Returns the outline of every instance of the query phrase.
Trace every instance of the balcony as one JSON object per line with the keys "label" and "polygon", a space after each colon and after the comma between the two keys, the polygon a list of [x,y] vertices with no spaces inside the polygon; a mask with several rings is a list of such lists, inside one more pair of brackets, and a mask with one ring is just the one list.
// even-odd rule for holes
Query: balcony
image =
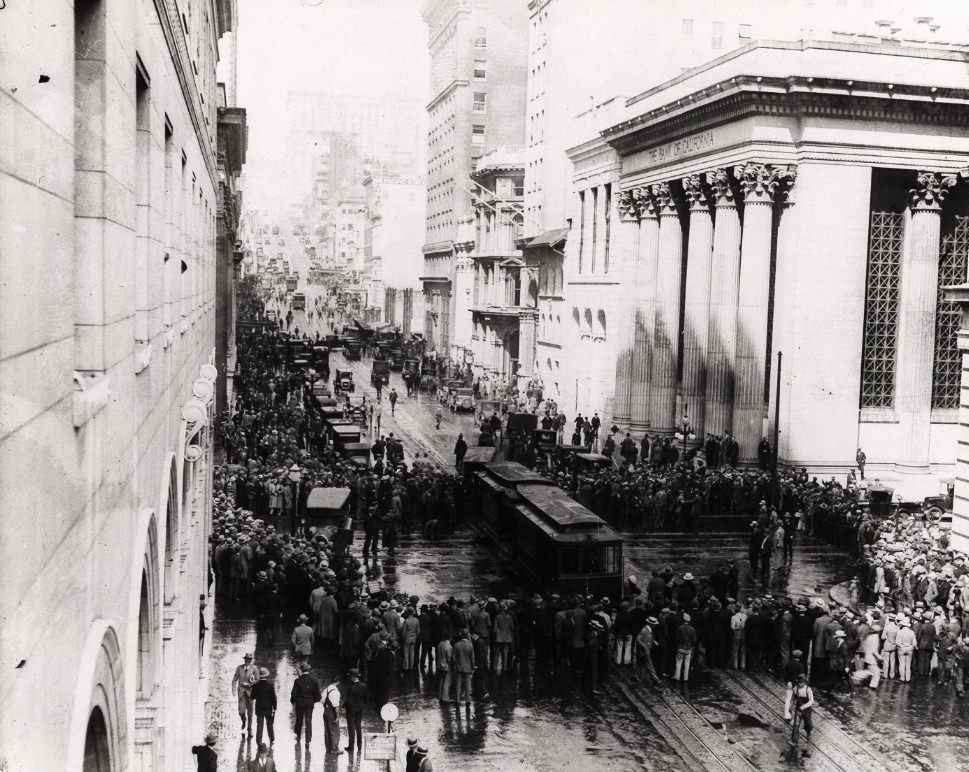
{"label": "balcony", "polygon": [[481,156],[477,161],[472,176],[478,176],[498,172],[516,172],[524,173],[525,165],[525,146],[501,146]]}

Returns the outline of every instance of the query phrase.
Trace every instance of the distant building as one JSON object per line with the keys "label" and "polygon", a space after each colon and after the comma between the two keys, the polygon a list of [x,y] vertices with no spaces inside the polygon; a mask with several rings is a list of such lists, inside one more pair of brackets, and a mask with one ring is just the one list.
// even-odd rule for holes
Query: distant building
{"label": "distant building", "polygon": [[422,331],[423,317],[423,298],[420,277],[423,261],[420,249],[423,241],[423,218],[425,202],[425,187],[422,179],[402,177],[396,175],[376,173],[366,175],[363,180],[366,206],[365,267],[364,272],[368,282],[368,306],[380,308],[380,320],[396,325],[405,334]]}
{"label": "distant building", "polygon": [[6,4],[0,25],[5,152],[0,160],[5,215],[0,223],[4,280],[0,290],[2,429],[0,436],[0,620],[0,657],[5,675],[0,684],[0,768],[14,770],[181,770],[195,768],[190,748],[204,737],[213,605],[208,558],[211,518],[212,422],[214,414],[217,278],[231,268],[236,211],[233,181],[244,156],[244,113],[219,98],[216,75],[220,38],[236,26],[235,2],[208,2],[144,3],[77,0],[69,4]]}
{"label": "distant building", "polygon": [[[472,217],[475,186],[470,179],[476,161],[489,150],[504,146],[521,146],[524,132],[527,42],[527,6],[523,3],[483,3],[470,0],[428,0],[421,11],[428,27],[431,62],[431,99],[426,108],[428,113],[426,217],[423,282],[425,309],[424,333],[429,348],[460,363],[471,348],[470,305],[471,274],[469,270],[459,293],[456,284],[456,244],[461,221]],[[463,319],[460,335],[452,322],[459,318]]]}

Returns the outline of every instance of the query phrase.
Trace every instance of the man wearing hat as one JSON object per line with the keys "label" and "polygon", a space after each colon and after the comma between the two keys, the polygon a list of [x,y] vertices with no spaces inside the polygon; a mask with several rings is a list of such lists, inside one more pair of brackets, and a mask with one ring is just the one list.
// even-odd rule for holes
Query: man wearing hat
{"label": "man wearing hat", "polygon": [[244,657],[244,663],[237,666],[233,676],[231,687],[233,695],[238,695],[238,709],[242,724],[242,732],[244,736],[248,730],[248,736],[252,737],[252,730],[253,704],[251,696],[251,688],[258,679],[258,670],[252,663],[252,654],[246,653]]}
{"label": "man wearing hat", "polygon": [[308,618],[306,614],[300,614],[297,620],[297,625],[292,633],[291,640],[296,658],[297,663],[305,661],[312,654],[314,635],[313,628],[307,624]]}
{"label": "man wearing hat", "polygon": [[418,772],[419,767],[422,757],[418,757],[417,750],[420,741],[410,736],[406,741],[408,749],[405,758],[405,772]]}
{"label": "man wearing hat", "polygon": [[348,745],[345,749],[352,754],[355,746],[358,753],[362,748],[362,716],[369,700],[369,694],[366,686],[360,679],[360,673],[355,667],[348,671],[349,684],[344,701],[344,709],[346,714],[348,735]]}
{"label": "man wearing hat", "polygon": [[197,772],[217,772],[217,754],[213,747],[217,741],[217,737],[215,733],[210,731],[206,736],[204,741],[204,745],[192,746],[192,753],[196,756],[197,768]]}
{"label": "man wearing hat", "polygon": [[323,705],[324,733],[325,749],[327,754],[339,755],[343,753],[339,747],[340,737],[339,716],[338,712],[340,705],[341,696],[338,686],[338,677],[335,672],[330,683],[323,691],[321,700]]}
{"label": "man wearing hat", "polygon": [[263,743],[258,743],[256,758],[248,762],[248,772],[276,772],[275,760],[268,755],[269,749],[267,745]]}
{"label": "man wearing hat", "polygon": [[274,717],[277,707],[277,699],[273,684],[268,680],[270,675],[269,670],[262,666],[259,670],[259,680],[253,685],[251,693],[254,704],[257,723],[256,742],[261,744],[263,729],[265,724],[270,742],[270,744],[274,743]]}
{"label": "man wearing hat", "polygon": [[433,772],[433,767],[431,761],[428,756],[428,749],[425,744],[421,743],[416,747],[416,758],[420,760],[416,768],[418,772]]}
{"label": "man wearing hat", "polygon": [[295,714],[295,730],[297,743],[299,743],[305,718],[306,727],[305,742],[306,747],[310,746],[312,735],[312,719],[314,707],[322,698],[319,682],[310,673],[310,665],[306,662],[299,662],[298,669],[300,674],[295,681],[291,693],[291,702],[294,706]]}

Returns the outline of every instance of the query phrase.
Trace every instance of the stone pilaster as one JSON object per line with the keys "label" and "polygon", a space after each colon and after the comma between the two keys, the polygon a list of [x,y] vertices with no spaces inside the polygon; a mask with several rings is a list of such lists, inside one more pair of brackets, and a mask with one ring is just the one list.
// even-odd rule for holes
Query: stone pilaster
{"label": "stone pilaster", "polygon": [[524,394],[530,381],[535,375],[534,364],[535,360],[536,334],[538,319],[538,310],[529,308],[519,311],[519,360],[518,385],[520,393]]}
{"label": "stone pilaster", "polygon": [[708,362],[708,332],[710,312],[711,274],[714,228],[706,179],[695,173],[683,180],[684,191],[689,203],[690,211],[684,325],[683,393],[685,406],[689,413],[694,431],[701,443],[704,437],[705,400]]}
{"label": "stone pilaster", "polygon": [[955,184],[955,176],[924,171],[918,173],[915,187],[911,191],[911,217],[899,274],[898,324],[895,409],[900,429],[899,445],[906,455],[897,462],[898,469],[913,472],[927,472],[929,468],[929,442],[935,326],[935,314],[938,278],[942,204],[950,188]]}
{"label": "stone pilaster", "polygon": [[957,433],[957,451],[954,496],[950,548],[958,552],[969,553],[969,283],[946,288],[946,299],[958,303],[962,316],[957,338],[957,343],[962,359],[960,399]]}
{"label": "stone pilaster", "polygon": [[676,425],[677,363],[679,352],[680,288],[682,265],[682,242],[683,234],[675,192],[668,183],[653,184],[650,191],[656,203],[659,220],[659,230],[655,287],[655,307],[653,335],[653,348],[649,366],[649,414],[651,429],[660,434],[671,435]]}
{"label": "stone pilaster", "polygon": [[659,222],[656,204],[646,187],[632,190],[639,222],[637,261],[633,284],[633,299],[634,305],[633,322],[634,348],[632,365],[630,402],[631,418],[630,425],[633,430],[645,431],[650,425],[649,402],[650,386],[649,374],[655,312],[655,287],[659,240]]}
{"label": "stone pilaster", "polygon": [[767,406],[764,397],[767,350],[771,247],[775,196],[782,182],[793,182],[795,172],[765,164],[748,163],[733,169],[744,195],[744,215],[742,238],[735,363],[734,435],[739,445],[741,464],[757,462],[757,445],[763,436]]}
{"label": "stone pilaster", "polygon": [[620,275],[620,288],[627,288],[619,295],[616,331],[616,358],[613,421],[620,425],[628,425],[631,419],[632,378],[635,338],[635,307],[639,300],[639,289],[636,285],[637,266],[638,260],[639,224],[635,202],[631,191],[622,191],[618,197],[619,229],[617,244],[615,272]]}
{"label": "stone pilaster", "polygon": [[741,228],[732,178],[727,169],[721,168],[707,174],[715,207],[715,224],[713,236],[712,272],[717,276],[711,285],[708,336],[707,376],[705,406],[705,432],[719,434],[732,429],[734,390],[734,369],[736,354],[736,338],[740,261]]}

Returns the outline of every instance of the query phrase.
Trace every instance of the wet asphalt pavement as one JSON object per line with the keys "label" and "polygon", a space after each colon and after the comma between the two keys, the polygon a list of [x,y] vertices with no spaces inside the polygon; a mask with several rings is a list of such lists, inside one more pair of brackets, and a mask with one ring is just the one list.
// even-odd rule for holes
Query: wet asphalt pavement
{"label": "wet asphalt pavement", "polygon": [[[567,676],[530,672],[526,675],[490,675],[471,707],[440,706],[434,674],[395,676],[390,698],[401,711],[394,728],[402,742],[410,734],[428,743],[436,770],[497,770],[780,770],[795,767],[808,770],[969,770],[969,708],[955,697],[951,687],[936,687],[923,678],[908,684],[885,680],[876,692],[866,687],[829,695],[818,689],[812,756],[795,764],[778,759],[788,733],[782,719],[783,687],[769,676],[716,672],[702,674],[686,687],[668,682],[659,690],[634,682],[626,668],[613,669],[594,694]],[[244,762],[254,756],[255,744],[240,737],[236,703],[228,685],[245,651],[255,651],[256,664],[270,668],[280,701],[273,755],[280,771],[380,769],[375,763],[324,755],[321,711],[314,715],[314,741],[308,754],[295,745],[288,695],[296,672],[288,640],[298,609],[288,613],[282,634],[274,646],[257,645],[250,610],[244,605],[219,601],[216,612],[209,718],[219,735],[221,769],[245,769]],[[722,561],[733,557],[741,568],[741,595],[756,592],[826,598],[828,588],[852,575],[852,560],[845,554],[799,533],[792,570],[778,573],[764,587],[746,568],[746,534],[654,534],[626,533],[626,571],[644,578],[653,567],[671,566],[676,573],[708,574]],[[430,544],[417,535],[403,535],[396,559],[383,556],[368,566],[372,581],[432,601],[469,596],[520,597],[531,591],[509,565],[503,564],[471,530],[462,529]],[[385,397],[382,431],[402,437],[408,460],[416,449],[449,468],[457,433],[473,431],[473,418],[445,412],[441,430],[434,429],[434,397],[409,400],[397,373],[391,379],[401,395],[394,418]],[[310,661],[322,683],[335,671],[335,659],[316,651]],[[350,364],[359,387],[369,388],[369,361]],[[757,713],[767,728],[750,727],[738,720],[738,712]],[[366,718],[364,730],[381,730],[375,710]],[[343,365],[342,356],[334,354],[330,369]],[[303,330],[306,318],[297,313],[297,325]]]}

